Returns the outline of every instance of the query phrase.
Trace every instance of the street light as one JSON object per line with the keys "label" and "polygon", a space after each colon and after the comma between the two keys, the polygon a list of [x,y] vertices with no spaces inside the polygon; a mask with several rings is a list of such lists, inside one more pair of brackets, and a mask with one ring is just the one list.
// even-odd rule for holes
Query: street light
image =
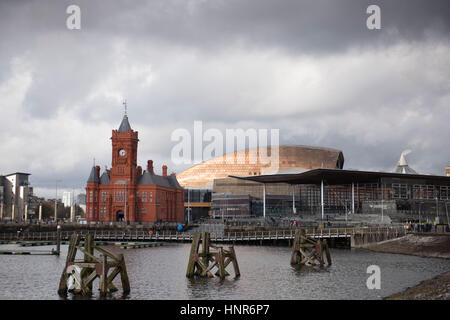
{"label": "street light", "polygon": [[55,187],[55,210],[54,217],[56,223],[57,221],[57,188],[58,182],[61,182],[61,180],[56,180]]}

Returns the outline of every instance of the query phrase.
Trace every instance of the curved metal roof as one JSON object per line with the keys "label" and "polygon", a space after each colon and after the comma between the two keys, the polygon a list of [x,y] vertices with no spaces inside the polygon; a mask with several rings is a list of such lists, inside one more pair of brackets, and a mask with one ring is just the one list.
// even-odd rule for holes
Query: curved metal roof
{"label": "curved metal roof", "polygon": [[[271,168],[272,163],[263,160],[263,155],[258,155],[258,149],[248,149],[216,157],[196,165],[177,175],[177,178],[180,184],[185,187],[196,187],[211,188],[215,179],[227,178],[229,175],[244,176],[266,174],[274,174],[278,172],[297,172],[319,168],[338,169],[343,169],[344,157],[342,151],[336,149],[296,145],[283,145],[278,147],[278,159],[271,159],[269,155],[267,159],[277,161]],[[232,163],[226,162],[229,158],[233,159]],[[272,152],[269,146],[269,153]],[[252,158],[255,154],[256,158]]]}
{"label": "curved metal roof", "polygon": [[439,184],[450,185],[450,177],[444,176],[417,174],[409,174],[386,172],[380,172],[336,169],[315,169],[306,172],[295,174],[281,174],[254,176],[242,177],[229,175],[229,177],[234,178],[263,183],[277,183],[300,184],[320,184],[322,180],[329,185],[338,185],[356,183],[379,183],[383,179],[390,179],[399,181],[412,180],[425,184]]}

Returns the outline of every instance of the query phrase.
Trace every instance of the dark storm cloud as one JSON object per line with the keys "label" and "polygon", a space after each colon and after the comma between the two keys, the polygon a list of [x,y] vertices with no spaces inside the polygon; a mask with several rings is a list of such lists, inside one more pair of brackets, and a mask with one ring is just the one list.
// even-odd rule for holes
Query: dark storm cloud
{"label": "dark storm cloud", "polygon": [[355,44],[369,44],[376,40],[387,40],[383,32],[370,32],[366,27],[366,8],[372,4],[380,5],[382,16],[382,27],[386,29],[396,29],[395,39],[421,39],[428,30],[449,36],[450,2],[443,0],[342,0],[338,1],[334,0],[286,0],[280,1],[268,0],[248,1],[236,0],[196,1],[176,0],[132,1],[52,1],[5,1],[0,6],[2,18],[2,30],[24,33],[39,33],[60,30],[65,24],[65,8],[71,4],[80,5],[82,12],[82,26],[84,31],[105,35],[119,35],[141,39],[157,39],[183,45],[198,47],[209,46],[228,46],[241,41],[252,46],[280,46],[288,50],[315,52],[340,50]]}
{"label": "dark storm cloud", "polygon": [[[130,123],[140,134],[140,163],[153,159],[179,172],[170,162],[171,132],[180,127],[192,130],[193,120],[203,120],[205,126],[224,130],[228,128],[280,128],[281,143],[325,146],[343,149],[346,159],[346,167],[391,170],[402,150],[409,148],[414,150],[408,158],[412,167],[420,171],[441,174],[450,157],[450,152],[442,148],[450,134],[448,126],[450,95],[448,71],[450,67],[450,1],[400,0],[393,1],[345,0],[287,1],[263,0],[191,1],[187,0],[123,1],[0,1],[0,136],[3,153],[11,155],[0,160],[0,171],[31,171],[38,187],[53,189],[52,179],[59,176],[67,188],[83,186],[94,156],[102,166],[110,164],[110,130],[118,127],[123,112],[120,101],[128,99]],[[372,31],[366,28],[366,9],[371,3],[381,6],[381,30]],[[66,27],[66,7],[72,4],[81,6],[81,30],[70,31]]]}

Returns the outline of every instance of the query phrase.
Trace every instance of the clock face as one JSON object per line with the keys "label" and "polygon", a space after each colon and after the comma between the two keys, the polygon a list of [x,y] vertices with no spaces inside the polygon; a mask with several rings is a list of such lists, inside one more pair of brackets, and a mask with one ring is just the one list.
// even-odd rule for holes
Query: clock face
{"label": "clock face", "polygon": [[123,149],[122,148],[119,152],[119,155],[123,157],[124,156],[126,155],[126,151]]}

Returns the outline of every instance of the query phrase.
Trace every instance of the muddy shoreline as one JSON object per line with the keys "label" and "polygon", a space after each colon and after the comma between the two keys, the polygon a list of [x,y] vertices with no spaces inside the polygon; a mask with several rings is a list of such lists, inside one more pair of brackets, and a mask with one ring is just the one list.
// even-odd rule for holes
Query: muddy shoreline
{"label": "muddy shoreline", "polygon": [[[450,259],[450,234],[440,233],[420,233],[416,234],[409,234],[403,237],[365,246],[365,248],[374,251],[388,253],[403,254],[446,259]],[[403,291],[384,298],[386,300],[450,300],[450,269],[449,272],[444,273],[428,280],[425,280],[413,287],[408,288]]]}

